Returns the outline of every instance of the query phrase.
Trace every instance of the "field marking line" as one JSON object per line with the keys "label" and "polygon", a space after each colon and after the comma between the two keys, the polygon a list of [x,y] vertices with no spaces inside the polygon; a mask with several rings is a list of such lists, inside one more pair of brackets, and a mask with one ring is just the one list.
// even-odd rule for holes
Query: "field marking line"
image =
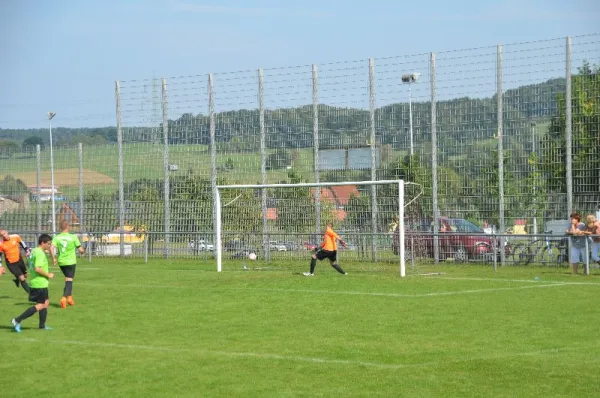
{"label": "field marking line", "polygon": [[540,281],[525,279],[505,279],[487,278],[465,277],[444,277],[442,276],[438,279],[457,280],[487,281],[510,282],[517,282],[537,284],[542,283],[566,284],[573,285],[591,285],[600,286],[600,282],[586,282],[566,281],[538,280]]}
{"label": "field marking line", "polygon": [[[546,285],[540,284],[541,285],[529,286],[482,289],[463,290],[459,291],[437,292],[416,294],[386,293],[369,292],[347,291],[312,290],[306,289],[276,289],[272,288],[258,289],[251,289],[254,290],[277,291],[286,292],[317,293],[322,294],[354,295],[379,296],[387,297],[410,298],[430,297],[456,295],[491,292],[494,291],[519,290],[526,289],[563,286],[563,284],[550,284]],[[246,288],[239,288],[239,290],[249,290]],[[231,288],[237,290],[237,288]]]}
{"label": "field marking line", "polygon": [[[172,353],[181,353],[205,355],[239,358],[253,358],[269,360],[273,360],[316,363],[325,364],[370,367],[385,369],[398,369],[416,367],[430,367],[448,363],[449,362],[455,363],[477,361],[486,361],[518,357],[534,356],[543,356],[549,354],[559,354],[563,352],[575,351],[583,349],[598,348],[598,344],[588,346],[566,347],[554,348],[539,350],[528,352],[506,353],[501,353],[496,355],[478,356],[474,356],[417,363],[405,364],[391,364],[354,360],[333,359],[316,357],[294,356],[288,356],[279,354],[252,352],[235,352],[212,350],[201,350],[185,348],[175,348],[149,345],[145,345],[110,343],[79,341],[65,340],[52,340],[51,342],[56,344],[105,348],[112,348],[154,351]],[[23,338],[18,341],[38,343],[43,340],[33,338]],[[45,339],[44,342],[48,343]]]}
{"label": "field marking line", "polygon": [[[395,369],[405,367],[405,365],[388,364],[348,360],[329,359],[325,358],[296,356],[287,356],[278,354],[249,352],[234,352],[211,350],[198,350],[182,348],[175,348],[147,345],[124,344],[60,340],[54,340],[51,342],[66,345],[74,345],[95,347],[108,348],[115,348],[156,351],[178,353],[182,353],[206,355],[240,358],[247,358],[270,359],[288,361],[348,365]],[[32,338],[22,339],[23,340],[34,342],[39,342],[40,340]]]}
{"label": "field marking line", "polygon": [[[443,296],[467,294],[492,292],[497,291],[519,290],[528,289],[565,286],[569,283],[553,283],[551,284],[543,284],[513,287],[482,289],[463,290],[459,291],[439,292],[417,294],[395,293],[362,292],[358,291],[336,291],[324,290],[302,289],[288,289],[266,288],[248,288],[226,287],[216,286],[210,287],[207,289],[214,289],[247,291],[248,290],[281,292],[304,293],[330,294],[333,295],[357,295],[381,297],[413,298]],[[171,289],[192,289],[192,286],[177,286],[155,285],[128,285],[106,284],[100,284],[80,282],[78,286],[103,287],[132,288],[148,288]]]}

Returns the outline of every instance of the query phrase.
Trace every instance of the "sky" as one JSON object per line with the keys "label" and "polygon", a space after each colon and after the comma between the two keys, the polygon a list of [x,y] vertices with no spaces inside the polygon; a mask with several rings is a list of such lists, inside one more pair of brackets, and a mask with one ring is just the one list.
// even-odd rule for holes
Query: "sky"
{"label": "sky", "polygon": [[46,114],[50,110],[57,113],[52,126],[79,127],[95,127],[115,125],[115,80],[129,82],[162,77],[195,76],[203,80],[206,74],[317,64],[448,51],[600,33],[600,2],[593,0],[558,1],[554,0],[476,0],[454,1],[437,0],[421,1],[373,0],[356,2],[333,0],[276,1],[272,0],[104,0],[100,1],[62,0],[0,1],[0,128],[40,128],[48,125]]}

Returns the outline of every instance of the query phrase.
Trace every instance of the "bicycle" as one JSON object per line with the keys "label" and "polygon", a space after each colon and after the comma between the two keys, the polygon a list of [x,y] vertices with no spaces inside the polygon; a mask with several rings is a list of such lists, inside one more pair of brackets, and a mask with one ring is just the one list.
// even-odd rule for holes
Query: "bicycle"
{"label": "bicycle", "polygon": [[551,239],[552,231],[544,231],[544,235],[543,238],[536,238],[529,243],[523,243],[515,245],[513,248],[512,254],[513,264],[518,265],[528,265],[532,262],[546,264],[555,263],[557,264],[561,262],[563,255],[560,245],[560,239]]}

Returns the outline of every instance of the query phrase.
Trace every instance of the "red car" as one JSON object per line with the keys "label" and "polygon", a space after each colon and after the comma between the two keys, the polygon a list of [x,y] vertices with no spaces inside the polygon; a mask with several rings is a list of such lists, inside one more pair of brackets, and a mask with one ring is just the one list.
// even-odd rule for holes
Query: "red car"
{"label": "red car", "polygon": [[313,242],[303,242],[305,243],[303,245],[305,249],[310,250],[317,250],[320,246],[321,245]]}
{"label": "red car", "polygon": [[[470,259],[487,260],[493,260],[494,246],[500,247],[498,239],[484,233],[482,228],[465,219],[441,217],[439,232],[439,251],[440,259],[452,258],[458,262],[465,262]],[[411,257],[413,249],[415,256],[434,257],[433,223],[431,219],[424,219],[416,221],[405,220],[405,251],[407,258]],[[397,227],[393,236],[392,247],[394,254],[399,254],[399,231]],[[505,250],[509,251],[509,247],[505,245]]]}

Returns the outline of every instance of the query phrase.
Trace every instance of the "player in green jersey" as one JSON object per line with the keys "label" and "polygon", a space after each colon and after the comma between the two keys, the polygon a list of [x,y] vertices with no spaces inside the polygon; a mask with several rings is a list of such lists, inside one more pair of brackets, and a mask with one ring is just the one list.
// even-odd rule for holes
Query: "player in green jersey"
{"label": "player in green jersey", "polygon": [[65,284],[62,298],[60,300],[60,306],[64,309],[67,305],[75,305],[72,295],[72,285],[75,274],[77,258],[76,251],[83,255],[84,251],[76,234],[70,234],[70,223],[64,219],[60,224],[61,233],[55,236],[52,241],[53,250],[51,251],[54,265],[58,264],[65,277]]}
{"label": "player in green jersey", "polygon": [[26,319],[39,312],[39,328],[45,330],[52,329],[46,325],[47,311],[49,304],[48,285],[51,278],[55,277],[53,273],[49,272],[48,264],[48,260],[46,252],[51,249],[52,238],[46,234],[41,234],[38,240],[38,247],[34,249],[31,253],[29,261],[29,270],[30,280],[29,285],[30,289],[29,300],[37,304],[29,308],[19,316],[12,319],[12,324],[16,332],[21,332],[21,322]]}

